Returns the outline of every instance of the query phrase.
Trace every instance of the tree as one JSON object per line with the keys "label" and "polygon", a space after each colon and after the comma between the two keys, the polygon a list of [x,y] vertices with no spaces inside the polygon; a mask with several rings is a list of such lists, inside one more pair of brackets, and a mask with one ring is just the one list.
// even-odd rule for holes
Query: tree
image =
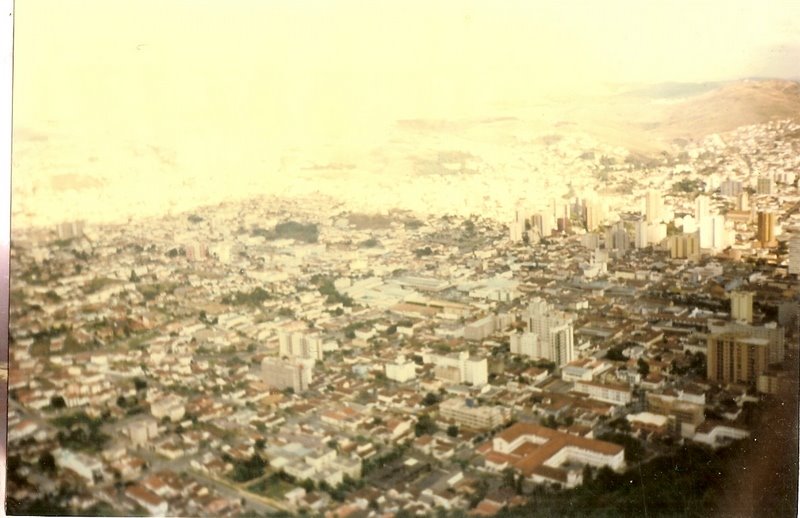
{"label": "tree", "polygon": [[626,361],[627,359],[622,353],[621,349],[617,347],[613,347],[608,349],[606,353],[606,359],[614,361]]}
{"label": "tree", "polygon": [[52,396],[50,401],[51,405],[54,409],[62,409],[66,407],[66,405],[65,401],[63,397],[59,395],[55,395],[53,396]]}
{"label": "tree", "polygon": [[255,440],[255,444],[254,446],[256,450],[263,450],[265,447],[265,440],[262,438]]}
{"label": "tree", "polygon": [[139,276],[136,274],[135,270],[131,269],[130,278],[129,276],[129,281],[135,283],[139,282],[140,280]]}
{"label": "tree", "polygon": [[644,358],[639,358],[637,362],[638,371],[640,375],[644,378],[649,374],[650,368],[648,362],[643,359]]}
{"label": "tree", "polygon": [[439,403],[440,399],[435,393],[431,392],[427,393],[422,402],[426,406],[430,406]]}
{"label": "tree", "polygon": [[558,426],[556,420],[553,415],[548,415],[544,421],[541,423],[546,427],[555,429]]}
{"label": "tree", "polygon": [[503,477],[503,483],[504,487],[511,488],[515,488],[515,472],[513,468],[509,467],[504,469],[502,473]]}
{"label": "tree", "polygon": [[456,425],[449,425],[447,429],[447,435],[454,438],[458,436],[459,431],[459,427]]}
{"label": "tree", "polygon": [[51,473],[55,473],[56,469],[56,465],[54,457],[48,450],[40,455],[38,462],[39,467],[45,472]]}
{"label": "tree", "polygon": [[143,390],[147,388],[147,381],[137,377],[138,378],[134,378],[134,385],[136,390],[139,391]]}
{"label": "tree", "polygon": [[432,434],[436,432],[438,428],[436,424],[430,416],[429,414],[422,414],[415,425],[415,434],[417,437],[428,434],[428,435]]}

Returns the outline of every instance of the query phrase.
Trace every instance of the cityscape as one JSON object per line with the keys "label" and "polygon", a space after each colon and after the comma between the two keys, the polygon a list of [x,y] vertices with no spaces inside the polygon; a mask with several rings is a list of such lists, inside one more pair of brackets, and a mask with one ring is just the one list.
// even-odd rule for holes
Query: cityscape
{"label": "cityscape", "polygon": [[[155,146],[137,155],[149,172],[113,183],[112,176],[76,170],[66,143],[16,127],[11,224],[7,386],[6,513],[13,515],[144,516],[323,516],[327,518],[439,516],[796,516],[798,487],[798,371],[800,356],[800,82],[789,78],[663,83],[658,92],[637,87],[605,97],[593,96],[524,113],[517,105],[474,116],[395,118],[381,147],[348,154],[290,149],[270,162],[275,177],[238,176],[226,170],[194,181],[170,171],[182,162]],[[580,111],[596,103],[612,106],[602,124]],[[631,122],[632,106],[658,114],[659,123]],[[236,149],[212,149],[208,155],[236,153]]]}

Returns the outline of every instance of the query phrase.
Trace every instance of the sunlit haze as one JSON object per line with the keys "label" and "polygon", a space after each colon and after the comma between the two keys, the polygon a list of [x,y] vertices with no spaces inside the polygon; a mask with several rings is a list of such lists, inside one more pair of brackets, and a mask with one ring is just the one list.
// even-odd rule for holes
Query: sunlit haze
{"label": "sunlit haze", "polygon": [[132,2],[28,0],[16,4],[14,92],[14,209],[31,215],[17,221],[53,222],[65,217],[105,218],[117,212],[159,212],[168,198],[179,205],[280,189],[305,161],[356,163],[353,180],[384,174],[387,163],[367,160],[362,155],[385,146],[397,119],[516,116],[538,110],[537,106],[614,92],[631,84],[733,80],[751,76],[798,77],[798,2],[662,2],[439,2],[267,2],[238,0],[224,3],[165,0]]}

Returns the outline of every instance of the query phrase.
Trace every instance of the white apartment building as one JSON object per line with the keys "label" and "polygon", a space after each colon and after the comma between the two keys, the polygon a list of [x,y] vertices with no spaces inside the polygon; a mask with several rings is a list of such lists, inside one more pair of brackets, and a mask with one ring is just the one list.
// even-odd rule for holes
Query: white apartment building
{"label": "white apartment building", "polygon": [[470,399],[454,398],[445,401],[439,404],[439,413],[441,417],[455,421],[460,425],[475,430],[490,430],[500,426],[509,421],[511,417],[511,413],[510,409],[500,406],[479,406]]}
{"label": "white apartment building", "polygon": [[319,333],[310,331],[303,324],[302,328],[297,327],[281,329],[278,333],[279,343],[279,353],[282,358],[297,358],[319,360],[323,360],[323,342]]}
{"label": "white apartment building", "polygon": [[424,363],[430,363],[434,364],[436,377],[442,379],[456,383],[467,383],[477,386],[482,386],[488,384],[488,362],[486,358],[469,357],[469,353],[463,351],[459,353],[450,355],[426,354],[422,355]]}
{"label": "white apartment building", "polygon": [[538,297],[532,300],[523,316],[525,320],[527,331],[535,333],[541,343],[540,357],[554,362],[559,367],[573,360],[575,355],[572,317],[566,313],[554,310],[545,300]]}
{"label": "white apartment building", "polygon": [[274,388],[284,390],[282,389],[292,388],[296,394],[306,390],[312,381],[313,360],[305,360],[299,359],[289,360],[285,360],[277,358],[264,358],[261,365],[262,373],[262,377],[266,384]]}
{"label": "white apartment building", "polygon": [[408,360],[404,355],[400,355],[395,362],[385,364],[385,374],[388,379],[402,383],[416,378],[415,362]]}
{"label": "white apartment building", "polygon": [[538,358],[543,356],[541,349],[541,345],[537,334],[530,332],[522,332],[520,333],[512,333],[510,336],[510,353],[515,354],[522,355],[534,358]]}
{"label": "white apartment building", "polygon": [[632,402],[632,395],[630,387],[626,385],[617,384],[601,383],[581,380],[575,382],[573,391],[586,394],[591,398],[616,405],[624,405]]}

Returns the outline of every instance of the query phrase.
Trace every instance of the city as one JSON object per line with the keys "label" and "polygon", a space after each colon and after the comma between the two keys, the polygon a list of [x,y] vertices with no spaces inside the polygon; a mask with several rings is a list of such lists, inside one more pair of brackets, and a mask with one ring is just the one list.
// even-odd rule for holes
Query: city
{"label": "city", "polygon": [[[8,511],[13,514],[239,516],[286,513],[336,516],[588,514],[603,491],[609,512],[636,513],[650,505],[671,514],[723,514],[733,479],[714,478],[717,469],[731,477],[736,463],[764,457],[770,422],[784,422],[782,462],[796,471],[800,245],[800,124],[785,119],[715,135],[649,162],[593,156],[576,144],[560,144],[562,156],[583,156],[581,189],[529,205],[510,200],[506,220],[490,216],[389,208],[356,211],[334,196],[259,197],[116,225],[77,221],[15,230],[12,241],[9,398]],[[760,491],[777,491],[792,490],[790,475],[762,478]],[[419,179],[415,188],[432,196],[443,189],[425,185],[449,178],[443,173]],[[680,479],[657,470],[690,461]],[[735,505],[756,505],[751,486]],[[797,503],[771,500],[785,510]],[[637,479],[636,492],[624,486]]]}
{"label": "city", "polygon": [[138,0],[134,2],[25,0],[7,8],[9,114],[7,218],[0,218],[6,284],[0,285],[1,377],[4,514],[22,516],[318,517],[322,518],[603,517],[796,517],[800,469],[800,1],[602,1],[249,1]]}

